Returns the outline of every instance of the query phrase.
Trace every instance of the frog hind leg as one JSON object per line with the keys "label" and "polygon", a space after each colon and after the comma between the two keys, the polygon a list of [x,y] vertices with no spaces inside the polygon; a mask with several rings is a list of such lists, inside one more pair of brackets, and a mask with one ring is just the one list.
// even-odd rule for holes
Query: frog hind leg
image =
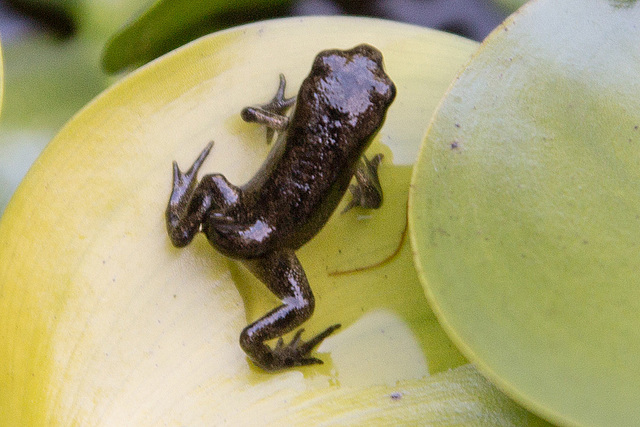
{"label": "frog hind leg", "polygon": [[284,95],[286,84],[286,80],[283,74],[280,74],[280,80],[278,89],[275,96],[269,103],[261,105],[245,107],[241,112],[241,116],[244,121],[261,124],[267,127],[267,144],[271,141],[275,131],[284,131],[288,128],[289,119],[285,114],[286,110],[292,106],[295,102],[295,97],[285,98]]}
{"label": "frog hind leg", "polygon": [[173,187],[165,213],[167,231],[173,245],[177,247],[185,247],[200,230],[203,219],[215,209],[220,220],[225,220],[223,213],[239,199],[241,190],[229,183],[222,174],[212,174],[204,176],[199,183],[197,179],[197,173],[211,150],[213,143],[209,143],[200,154],[194,163],[186,172],[182,172],[174,160],[173,165]]}
{"label": "frog hind leg", "polygon": [[383,194],[378,175],[378,168],[383,158],[383,154],[379,153],[370,160],[363,155],[358,165],[354,175],[356,179],[356,184],[350,185],[349,189],[352,194],[352,199],[347,205],[341,213],[344,213],[357,206],[367,209],[377,209],[382,205],[383,199]]}
{"label": "frog hind leg", "polygon": [[[312,350],[341,325],[337,324],[331,326],[308,341],[301,340],[302,329],[298,330],[294,337],[288,344],[284,344],[283,335],[299,326],[312,315],[315,304],[314,297],[302,267],[293,251],[289,250],[280,250],[258,259],[248,260],[244,263],[253,274],[267,286],[284,303],[245,328],[240,335],[240,345],[251,360],[264,370],[271,371],[313,364],[323,364],[322,360],[309,356]],[[271,348],[264,341],[280,337],[275,347]]]}

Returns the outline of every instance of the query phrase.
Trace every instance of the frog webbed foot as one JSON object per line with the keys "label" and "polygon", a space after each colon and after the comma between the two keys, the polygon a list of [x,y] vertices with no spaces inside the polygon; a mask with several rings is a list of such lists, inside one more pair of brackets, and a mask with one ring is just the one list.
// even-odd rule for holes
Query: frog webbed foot
{"label": "frog webbed foot", "polygon": [[355,174],[356,184],[350,185],[349,189],[352,194],[352,199],[347,205],[341,213],[344,213],[357,206],[368,209],[377,209],[382,205],[383,199],[383,194],[378,175],[378,168],[383,158],[383,154],[379,153],[370,160],[364,154],[359,163]]}
{"label": "frog webbed foot", "polygon": [[278,342],[272,351],[272,356],[271,363],[264,369],[271,370],[276,370],[298,366],[302,366],[314,364],[323,364],[323,361],[317,358],[308,356],[313,350],[317,346],[328,336],[342,325],[336,324],[329,327],[308,341],[301,340],[301,335],[304,331],[304,328],[299,329],[294,336],[290,343],[285,345],[283,338],[279,338]]}
{"label": "frog webbed foot", "polygon": [[[299,329],[289,343],[285,344],[283,335],[296,329],[312,315],[315,305],[315,300],[303,269],[293,251],[285,249],[281,251],[269,253],[262,257],[243,261],[246,267],[281,300],[282,304],[244,328],[240,336],[240,346],[255,365],[267,371],[275,371],[288,368],[322,363],[321,360],[310,356],[311,352],[327,337],[340,327],[340,324],[333,325],[307,341],[300,339],[304,329]],[[275,347],[270,347],[266,342],[278,338]]]}
{"label": "frog webbed foot", "polygon": [[169,203],[170,206],[184,205],[191,197],[195,190],[197,182],[197,174],[204,161],[209,154],[214,142],[209,142],[190,168],[186,172],[182,172],[178,166],[177,162],[173,161],[173,187]]}
{"label": "frog webbed foot", "polygon": [[241,112],[241,116],[244,121],[261,124],[267,127],[267,144],[271,141],[275,131],[283,131],[288,127],[289,119],[284,113],[295,103],[295,97],[285,98],[284,95],[286,84],[286,80],[283,74],[280,74],[280,81],[278,89],[275,96],[269,103],[256,106],[251,106],[244,108]]}
{"label": "frog webbed foot", "polygon": [[197,188],[197,175],[200,168],[210,152],[214,142],[210,142],[200,154],[194,163],[186,172],[182,172],[175,161],[173,163],[173,187],[165,213],[167,230],[170,238],[175,247],[180,247],[187,245],[198,231],[203,210],[196,199],[195,195]]}

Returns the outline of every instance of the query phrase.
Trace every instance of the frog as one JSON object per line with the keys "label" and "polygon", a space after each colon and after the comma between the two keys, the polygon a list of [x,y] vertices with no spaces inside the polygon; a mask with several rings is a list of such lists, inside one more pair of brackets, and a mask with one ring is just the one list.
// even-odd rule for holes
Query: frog
{"label": "frog", "polygon": [[[244,109],[240,114],[245,121],[263,124],[279,134],[266,159],[254,176],[241,186],[232,185],[221,173],[207,174],[198,181],[198,172],[213,147],[209,142],[185,173],[173,161],[173,186],[165,212],[167,231],[172,244],[179,248],[188,245],[197,233],[202,232],[216,251],[239,261],[280,300],[281,304],[244,328],[239,337],[240,347],[256,366],[268,372],[323,363],[311,353],[326,338],[342,326],[336,323],[308,340],[302,340],[303,327],[298,330],[286,345],[282,336],[300,327],[311,317],[315,307],[315,298],[303,268],[295,252],[321,230],[350,188],[355,200],[348,206],[376,207],[382,199],[376,168],[382,157],[365,160],[364,153],[383,124],[388,110],[396,95],[396,87],[385,71],[381,52],[371,45],[362,44],[348,50],[330,49],[317,53],[310,72],[301,84],[296,98],[284,98],[285,80],[282,74],[276,96],[268,104]],[[288,108],[294,109],[290,117],[284,114]],[[267,342],[277,338],[277,343],[271,347]],[[356,184],[349,186],[355,175]]]}

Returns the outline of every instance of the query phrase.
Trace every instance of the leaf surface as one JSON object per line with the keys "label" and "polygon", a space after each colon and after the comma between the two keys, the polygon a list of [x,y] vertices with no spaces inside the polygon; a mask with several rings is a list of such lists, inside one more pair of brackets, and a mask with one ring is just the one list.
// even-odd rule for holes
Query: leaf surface
{"label": "leaf surface", "polygon": [[410,216],[418,267],[430,299],[443,324],[463,353],[504,390],[532,409],[561,423],[592,425],[634,425],[640,423],[640,358],[640,250],[640,78],[640,4],[634,1],[580,0],[537,0],[523,8],[490,36],[449,92],[432,122],[415,171]]}
{"label": "leaf surface", "polygon": [[[47,147],[21,185],[0,223],[0,383],[0,413],[13,425],[278,425],[300,423],[392,422],[443,425],[494,421],[513,426],[538,420],[506,398],[472,368],[451,343],[429,309],[413,266],[408,241],[398,256],[381,267],[338,277],[329,273],[365,266],[392,254],[400,242],[405,221],[410,172],[427,121],[452,79],[478,45],[454,36],[402,24],[356,18],[306,18],[259,23],[208,36],[140,69],[109,89],[74,117]],[[366,41],[383,51],[387,70],[398,86],[398,96],[372,149],[386,152],[380,175],[387,195],[383,209],[374,213],[355,210],[333,217],[325,229],[298,253],[316,296],[316,313],[305,325],[307,337],[338,321],[344,326],[317,350],[325,365],[268,375],[250,364],[237,343],[241,329],[279,302],[239,264],[216,253],[200,235],[186,249],[172,248],[165,231],[164,212],[171,186],[171,161],[187,167],[209,140],[216,143],[202,173],[223,172],[231,182],[241,184],[254,174],[269,151],[263,128],[242,122],[238,113],[244,106],[269,101],[276,89],[280,71],[288,77],[288,95],[294,94],[317,52],[326,48],[348,48]]]}

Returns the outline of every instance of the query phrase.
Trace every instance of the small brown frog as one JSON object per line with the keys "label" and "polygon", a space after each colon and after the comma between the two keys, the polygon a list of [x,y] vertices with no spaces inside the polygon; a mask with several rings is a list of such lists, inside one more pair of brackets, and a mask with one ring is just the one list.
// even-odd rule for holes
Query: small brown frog
{"label": "small brown frog", "polygon": [[[239,260],[282,301],[281,305],[246,327],[240,335],[240,346],[257,366],[269,371],[323,362],[309,355],[315,346],[338,328],[339,324],[333,325],[308,341],[301,340],[302,329],[298,330],[291,342],[285,345],[281,337],[299,326],[311,316],[315,305],[314,297],[303,269],[294,252],[315,236],[328,220],[348,188],[352,177],[356,175],[358,184],[351,188],[355,199],[349,206],[378,207],[382,200],[376,169],[380,159],[362,162],[363,153],[383,123],[387,110],[396,95],[395,86],[383,70],[382,55],[376,48],[362,44],[350,50],[327,50],[317,54],[309,76],[302,82],[290,120],[282,113],[294,103],[294,99],[285,99],[283,76],[276,97],[268,104],[243,110],[242,115],[245,120],[262,123],[280,132],[278,139],[265,162],[253,178],[241,187],[230,184],[222,174],[210,174],[197,181],[197,173],[212,147],[212,142],[205,148],[188,171],[184,173],[173,163],[173,188],[166,211],[167,230],[173,244],[178,248],[187,245],[200,230],[204,233],[213,247],[225,255]],[[272,348],[264,342],[279,337],[278,343]]]}

